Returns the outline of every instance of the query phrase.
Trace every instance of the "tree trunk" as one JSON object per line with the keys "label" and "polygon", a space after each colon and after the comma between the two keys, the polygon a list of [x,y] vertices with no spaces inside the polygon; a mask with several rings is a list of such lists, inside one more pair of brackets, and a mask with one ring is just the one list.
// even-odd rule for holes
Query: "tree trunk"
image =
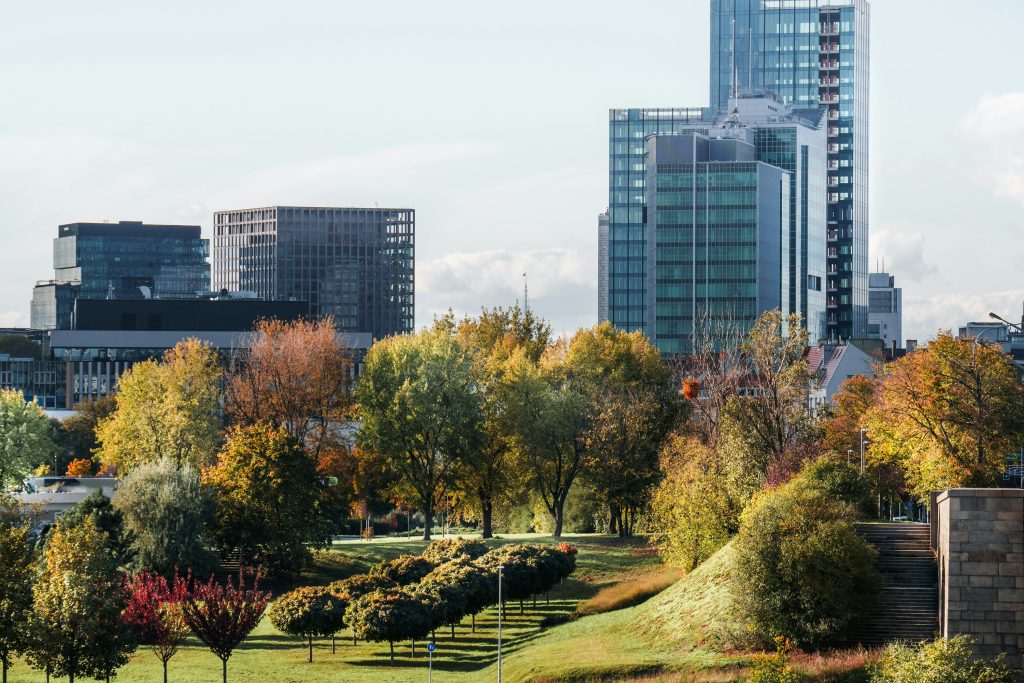
{"label": "tree trunk", "polygon": [[411,644],[412,659],[413,658],[415,658],[416,654],[416,647],[415,643],[416,643],[415,639],[412,639]]}
{"label": "tree trunk", "polygon": [[609,535],[616,535],[618,532],[618,509],[616,505],[612,504],[610,508]]}
{"label": "tree trunk", "polygon": [[520,614],[523,615],[524,613],[524,601],[521,597],[519,601],[520,609]]}
{"label": "tree trunk", "polygon": [[489,497],[481,496],[482,522],[482,539],[487,539],[492,538],[493,532],[492,526],[493,510],[493,504]]}
{"label": "tree trunk", "polygon": [[453,623],[451,626],[451,639],[454,640],[455,638],[455,626]]}
{"label": "tree trunk", "polygon": [[433,519],[433,501],[429,499],[425,501],[424,510],[424,526],[423,541],[431,541],[431,531]]}
{"label": "tree trunk", "polygon": [[336,654],[336,634],[332,634],[332,654]]}
{"label": "tree trunk", "polygon": [[308,662],[312,664],[313,658],[312,660],[313,654],[313,639],[311,633],[308,637]]}
{"label": "tree trunk", "polygon": [[472,616],[471,614],[472,629],[472,633],[476,634],[475,633],[475,614],[473,614]]}
{"label": "tree trunk", "polygon": [[353,628],[352,634],[353,640],[353,645],[356,646],[357,644],[357,635]]}
{"label": "tree trunk", "polygon": [[389,641],[390,651],[390,659],[391,663],[394,663],[394,648],[393,641]]}
{"label": "tree trunk", "polygon": [[562,533],[563,521],[563,517],[564,499],[555,504],[554,519],[554,527],[552,536],[555,538],[560,538]]}
{"label": "tree trunk", "polygon": [[7,671],[8,667],[6,658],[2,658],[2,683],[7,683]]}
{"label": "tree trunk", "polygon": [[163,663],[163,683],[168,683],[168,660],[164,658]]}
{"label": "tree trunk", "polygon": [[222,661],[222,683],[227,683],[227,660],[225,657]]}
{"label": "tree trunk", "polygon": [[537,598],[536,594],[532,594],[532,606],[534,610],[536,610],[537,602]]}

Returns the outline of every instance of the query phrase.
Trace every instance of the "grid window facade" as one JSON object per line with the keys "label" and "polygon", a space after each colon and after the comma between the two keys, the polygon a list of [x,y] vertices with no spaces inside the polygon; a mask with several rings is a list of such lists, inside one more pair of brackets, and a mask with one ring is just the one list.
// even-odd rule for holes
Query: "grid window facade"
{"label": "grid window facade", "polygon": [[252,292],[266,299],[294,299],[308,302],[311,317],[333,316],[337,329],[347,332],[370,332],[375,339],[413,331],[414,320],[415,213],[412,209],[280,207],[215,212],[213,246],[213,287]]}

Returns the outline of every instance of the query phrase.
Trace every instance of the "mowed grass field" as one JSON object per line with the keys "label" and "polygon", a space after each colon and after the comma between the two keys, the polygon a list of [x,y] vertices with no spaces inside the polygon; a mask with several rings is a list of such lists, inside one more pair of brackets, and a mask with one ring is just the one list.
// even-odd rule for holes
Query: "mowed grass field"
{"label": "mowed grass field", "polygon": [[[392,665],[388,659],[388,644],[359,642],[354,647],[348,630],[340,632],[332,655],[330,638],[315,642],[314,662],[309,665],[303,642],[278,633],[265,617],[257,629],[235,652],[228,664],[229,680],[289,682],[354,681],[399,683],[427,680],[426,643],[417,643],[416,658],[411,657],[410,642],[396,643],[396,662]],[[579,547],[577,571],[563,586],[552,591],[549,604],[540,596],[535,609],[530,601],[521,616],[518,604],[508,602],[503,626],[504,680],[529,680],[512,672],[512,658],[557,635],[561,630],[611,615],[598,615],[564,626],[540,629],[543,618],[574,612],[577,603],[596,594],[600,589],[659,567],[660,561],[642,539],[623,540],[595,535],[568,535],[563,539]],[[437,648],[434,654],[434,681],[494,681],[497,646],[497,609],[492,608],[477,616],[476,634],[471,633],[469,618],[457,630],[453,641],[448,630],[437,633]],[[370,542],[355,541],[335,544],[330,551],[318,555],[318,565],[302,583],[324,583],[365,569],[380,560],[421,552],[426,543],[410,539],[377,539]],[[220,660],[197,641],[191,638],[169,664],[170,682],[192,683],[220,681]],[[142,646],[118,673],[117,681],[162,681],[162,668],[158,658]],[[9,673],[11,683],[41,683],[46,677],[18,661]],[[551,543],[550,536],[510,536],[489,542],[494,545],[512,542]],[[584,662],[591,656],[586,652],[572,652],[569,658]]]}

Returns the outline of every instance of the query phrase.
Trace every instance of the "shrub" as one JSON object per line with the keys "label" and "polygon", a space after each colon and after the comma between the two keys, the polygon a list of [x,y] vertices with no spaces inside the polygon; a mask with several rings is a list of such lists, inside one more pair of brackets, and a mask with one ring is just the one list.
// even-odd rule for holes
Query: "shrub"
{"label": "shrub", "polygon": [[658,571],[612,585],[602,589],[595,595],[578,606],[576,612],[582,616],[604,613],[638,605],[661,592],[679,580],[680,574],[673,571]]}
{"label": "shrub", "polygon": [[371,592],[354,600],[348,607],[348,621],[358,635],[369,641],[389,643],[391,661],[394,662],[394,642],[407,639],[415,640],[424,638],[430,631],[432,614],[428,606],[406,588]]}
{"label": "shrub", "polygon": [[400,586],[404,586],[418,582],[433,570],[435,564],[424,558],[405,555],[389,561],[383,561],[372,567],[369,573],[369,577],[376,577],[394,582]]}
{"label": "shrub", "polygon": [[268,615],[272,624],[279,630],[285,633],[306,638],[308,642],[308,661],[312,662],[314,636],[331,636],[344,626],[345,605],[329,588],[319,587],[301,587],[282,596],[271,606]]}
{"label": "shrub", "polygon": [[496,575],[463,557],[439,566],[422,581],[429,582],[434,580],[435,574],[451,574],[451,580],[457,580],[462,589],[464,602],[463,608],[464,615],[472,617],[472,628],[475,633],[475,616],[497,601],[497,586]]}
{"label": "shrub", "polygon": [[950,639],[941,639],[912,646],[900,643],[888,645],[879,662],[869,668],[872,683],[1012,683],[1018,674],[1005,663],[1005,653],[993,660],[989,660],[972,657],[973,639],[964,634]]}
{"label": "shrub", "polygon": [[860,474],[859,469],[840,460],[822,458],[808,464],[796,479],[801,485],[819,492],[824,496],[850,504],[855,514],[861,518],[873,516],[874,504],[871,493],[871,482],[867,477]]}
{"label": "shrub", "polygon": [[431,631],[440,626],[451,626],[452,639],[454,637],[454,628],[468,614],[467,610],[474,588],[472,584],[473,579],[469,575],[469,565],[456,562],[450,562],[436,569],[420,582],[418,592],[433,612]]}
{"label": "shrub", "polygon": [[774,640],[776,648],[776,652],[772,654],[760,654],[755,656],[755,665],[752,670],[749,683],[799,683],[800,677],[790,664],[790,656],[792,649],[791,642],[781,637],[777,636]]}
{"label": "shrub", "polygon": [[451,539],[441,539],[432,541],[422,553],[422,558],[436,565],[440,565],[460,557],[465,557],[472,561],[488,553],[488,549],[484,541],[460,538]]}
{"label": "shrub", "polygon": [[498,567],[503,565],[502,576],[502,599],[520,600],[521,613],[524,599],[548,589],[557,579],[553,579],[548,583],[542,573],[535,548],[526,544],[510,544],[491,551],[478,560],[480,566],[490,571],[496,583],[498,575]]}
{"label": "shrub", "polygon": [[732,575],[735,595],[749,619],[752,635],[764,642],[777,635],[811,647],[842,639],[871,606],[881,581],[873,564],[874,550],[857,535],[849,519],[850,507],[794,482],[776,491],[763,493],[744,513],[736,542]]}

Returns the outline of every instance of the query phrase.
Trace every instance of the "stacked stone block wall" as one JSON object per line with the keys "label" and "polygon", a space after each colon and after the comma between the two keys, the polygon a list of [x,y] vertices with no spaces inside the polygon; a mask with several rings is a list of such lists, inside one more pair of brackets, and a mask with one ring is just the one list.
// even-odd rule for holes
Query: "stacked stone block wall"
{"label": "stacked stone block wall", "polygon": [[1024,491],[1016,489],[952,489],[936,495],[931,519],[933,544],[936,548],[939,571],[939,600],[940,634],[943,638],[967,633],[977,640],[977,654],[992,658],[1005,651],[1010,665],[1021,668],[1024,651]]}

